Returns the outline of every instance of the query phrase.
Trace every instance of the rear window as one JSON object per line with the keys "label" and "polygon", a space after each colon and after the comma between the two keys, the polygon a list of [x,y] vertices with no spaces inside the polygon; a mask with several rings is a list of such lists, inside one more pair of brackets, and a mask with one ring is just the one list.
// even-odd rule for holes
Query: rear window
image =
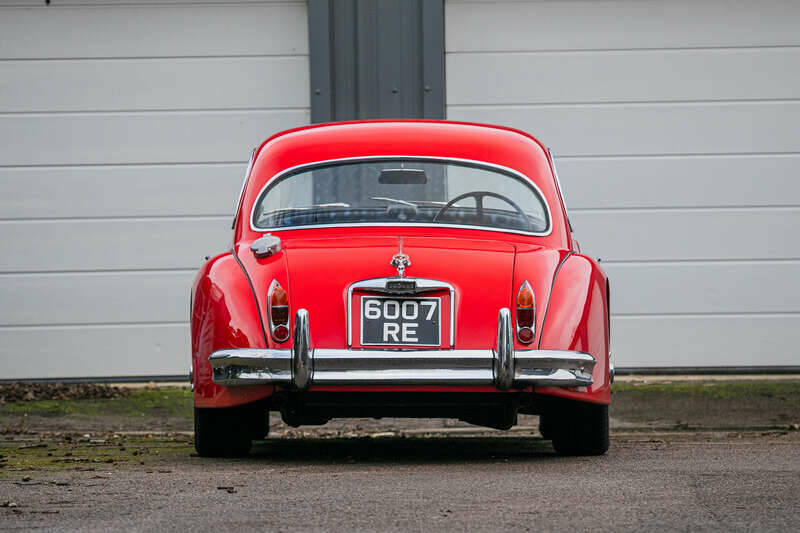
{"label": "rear window", "polygon": [[252,215],[252,227],[257,230],[326,225],[432,225],[476,227],[542,234],[549,232],[550,223],[548,210],[540,192],[530,180],[514,172],[478,164],[432,160],[400,159],[350,161],[303,168],[275,179],[266,186],[257,199]]}

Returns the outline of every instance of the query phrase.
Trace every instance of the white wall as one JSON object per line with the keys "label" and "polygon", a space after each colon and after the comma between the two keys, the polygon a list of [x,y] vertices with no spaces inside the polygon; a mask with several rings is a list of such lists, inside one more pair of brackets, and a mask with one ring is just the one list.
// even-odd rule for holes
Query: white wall
{"label": "white wall", "polygon": [[189,360],[188,301],[191,281],[204,256],[224,250],[231,235],[230,220],[250,149],[274,132],[309,122],[307,13],[305,2],[207,2],[55,1],[47,8],[42,1],[0,1],[0,272],[0,378],[186,374]]}
{"label": "white wall", "polygon": [[505,124],[531,132],[553,148],[578,238],[585,252],[601,258],[612,280],[613,346],[617,366],[800,365],[800,128],[800,3],[789,1],[732,2],[723,0],[679,1],[565,0],[558,1],[446,2],[447,117],[452,119]]}

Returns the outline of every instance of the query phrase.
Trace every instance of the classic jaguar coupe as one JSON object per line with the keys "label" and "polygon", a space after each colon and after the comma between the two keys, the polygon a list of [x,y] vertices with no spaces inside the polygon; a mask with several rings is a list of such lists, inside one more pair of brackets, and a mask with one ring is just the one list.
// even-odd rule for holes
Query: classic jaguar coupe
{"label": "classic jaguar coupe", "polygon": [[195,409],[195,446],[200,456],[246,454],[253,440],[267,435],[269,411],[278,411],[290,426],[323,424],[334,417],[443,417],[503,430],[516,425],[518,413],[540,415],[540,431],[561,454],[603,454],[609,448],[608,409],[613,371],[609,357],[609,285],[605,273],[592,258],[581,254],[571,230],[551,154],[538,140],[523,132],[503,127],[456,122],[415,120],[347,122],[307,126],[275,134],[253,151],[238,203],[231,249],[206,261],[195,278],[191,298],[192,373]]}

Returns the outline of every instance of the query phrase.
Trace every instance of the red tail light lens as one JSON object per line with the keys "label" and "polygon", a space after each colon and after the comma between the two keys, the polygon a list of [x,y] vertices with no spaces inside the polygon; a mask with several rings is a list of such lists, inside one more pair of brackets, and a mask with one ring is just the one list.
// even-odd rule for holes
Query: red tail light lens
{"label": "red tail light lens", "polygon": [[525,280],[520,287],[517,295],[516,304],[517,337],[520,342],[525,344],[529,344],[534,340],[535,324],[535,298],[530,284]]}
{"label": "red tail light lens", "polygon": [[287,326],[283,325],[279,325],[273,329],[272,333],[276,340],[280,342],[285,341],[289,336],[289,330]]}
{"label": "red tail light lens", "polygon": [[289,314],[288,295],[277,281],[274,279],[270,287],[268,296],[269,306],[270,331],[273,338],[276,342],[285,342],[289,337]]}

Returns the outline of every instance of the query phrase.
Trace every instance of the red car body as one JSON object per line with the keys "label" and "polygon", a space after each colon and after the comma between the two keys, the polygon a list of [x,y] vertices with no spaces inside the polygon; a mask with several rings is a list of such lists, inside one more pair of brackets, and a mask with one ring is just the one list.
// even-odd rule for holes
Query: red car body
{"label": "red car body", "polygon": [[[541,414],[543,435],[553,438],[557,450],[568,453],[604,453],[608,446],[607,411],[613,374],[609,357],[609,289],[607,277],[595,260],[580,253],[572,234],[550,152],[537,139],[523,132],[503,127],[454,122],[418,121],[370,121],[312,125],[282,132],[269,138],[254,151],[237,208],[231,249],[206,261],[194,280],[191,301],[192,368],[198,450],[202,456],[246,452],[251,439],[265,436],[265,412],[279,409],[289,424],[323,423],[334,416],[452,416],[490,427],[510,427],[519,412]],[[384,159],[454,162],[513,172],[516,178],[530,180],[546,204],[550,220],[547,232],[510,231],[472,224],[314,224],[262,229],[254,227],[254,208],[273,180],[315,165]],[[422,347],[397,342],[385,347],[363,346],[357,331],[363,316],[357,311],[359,294],[390,295],[387,280],[410,280],[417,292],[397,294],[397,302],[425,295],[438,300],[441,309],[439,345]],[[523,343],[516,332],[519,291],[527,280],[534,299],[533,339]],[[274,334],[269,297],[275,283],[285,290],[289,311],[285,341]],[[364,280],[378,280],[377,292],[353,285]],[[392,264],[397,253],[411,260],[404,270]],[[423,289],[424,280],[441,280],[438,289]],[[258,254],[252,249],[265,241],[267,248]],[[404,200],[386,200],[403,208]]]}

